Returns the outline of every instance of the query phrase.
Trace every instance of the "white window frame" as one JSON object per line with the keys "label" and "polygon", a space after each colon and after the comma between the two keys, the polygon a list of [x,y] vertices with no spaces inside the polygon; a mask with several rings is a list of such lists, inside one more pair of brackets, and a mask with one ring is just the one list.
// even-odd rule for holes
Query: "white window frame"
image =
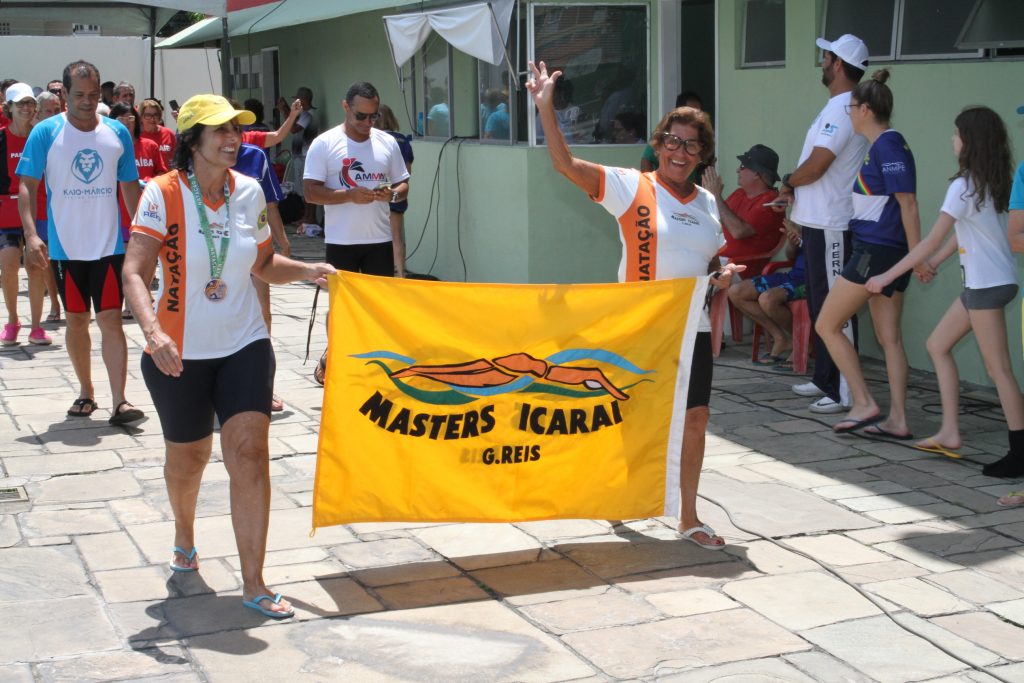
{"label": "white window frame", "polygon": [[[426,135],[426,122],[429,110],[419,108],[424,104],[420,99],[428,97],[428,91],[426,79],[426,61],[425,56],[429,40],[414,56],[411,62],[412,75],[413,109],[413,133],[416,138],[427,140],[445,140],[454,135],[455,125],[454,109],[452,99],[454,70],[453,69],[453,48],[447,41],[443,41],[446,49],[447,69],[447,85],[446,102],[449,112],[449,131],[447,136]],[[422,111],[424,135],[419,134],[419,115]]]}
{"label": "white window frame", "polygon": [[[785,58],[785,38],[783,38],[783,59],[779,60],[762,62],[748,62],[746,59],[746,40],[748,24],[747,19],[747,12],[751,0],[744,0],[741,37],[740,50],[741,48],[740,68],[767,68],[784,67],[786,63]],[[783,0],[783,13],[785,17],[785,0]]]}
{"label": "white window frame", "polygon": [[[891,20],[889,50],[888,54],[880,54],[876,55],[870,54],[868,58],[869,62],[876,61],[881,61],[888,62],[896,60],[897,31],[899,24],[897,20],[900,15],[902,0],[893,0],[893,15]],[[826,33],[826,29],[829,13],[830,5],[833,0],[825,0],[825,3],[822,14],[820,35],[825,37],[826,40],[834,39],[839,37],[838,35],[830,36]],[[820,64],[821,56],[819,52],[818,59]]]}
{"label": "white window frame", "polygon": [[897,0],[898,10],[898,16],[896,20],[896,25],[898,28],[898,33],[896,51],[896,59],[900,61],[908,61],[966,59],[979,59],[984,57],[984,50],[980,49],[974,51],[951,53],[925,54],[914,54],[906,55],[902,54],[903,31],[904,21],[904,13],[906,4],[905,0]]}
{"label": "white window frame", "polygon": [[[582,5],[589,8],[606,6],[615,8],[638,7],[643,8],[645,13],[645,72],[647,95],[647,110],[646,114],[649,129],[653,100],[651,73],[652,69],[651,32],[651,7],[648,3],[636,2],[615,3],[611,2],[599,2]],[[527,60],[537,63],[535,53],[535,7],[569,7],[580,6],[580,3],[564,2],[540,2],[527,5]],[[526,96],[527,146],[536,147],[536,106],[531,97]],[[620,148],[629,146],[603,143],[587,143],[583,146],[590,148],[599,148],[603,147]],[[572,146],[580,143],[568,143]]]}
{"label": "white window frame", "polygon": [[[903,55],[902,50],[905,4],[905,0],[894,0],[894,7],[890,45],[890,52],[886,55],[869,55],[869,62],[893,62],[967,60],[981,59],[985,57],[985,52],[981,49],[976,51],[929,54],[917,54]],[[825,0],[822,16],[821,27],[821,35],[825,36],[826,27],[831,0]]]}

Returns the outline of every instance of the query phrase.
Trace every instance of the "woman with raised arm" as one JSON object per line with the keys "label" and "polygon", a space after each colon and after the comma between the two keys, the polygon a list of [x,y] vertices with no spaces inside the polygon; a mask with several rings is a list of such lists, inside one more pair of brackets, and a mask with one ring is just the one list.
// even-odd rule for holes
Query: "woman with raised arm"
{"label": "woman with raised arm", "polygon": [[[295,614],[287,601],[267,587],[262,576],[271,503],[268,437],[275,359],[250,273],[273,284],[305,279],[320,282],[335,269],[329,265],[300,263],[273,253],[263,193],[257,181],[230,170],[236,161],[241,140],[241,125],[255,121],[252,112],[234,109],[225,98],[214,95],[196,95],[180,108],[174,170],[148,182],[135,216],[123,270],[124,290],[147,341],[141,369],[163,427],[166,450],[165,480],[175,520],[175,536],[169,569],[176,572],[198,571],[199,563],[193,528],[202,472],[211,455],[214,415],[220,420],[223,461],[230,477],[231,516],[241,564],[243,605],[271,618],[286,618]],[[145,275],[152,272],[159,258],[163,271],[160,299],[153,306]]]}
{"label": "woman with raised arm", "polygon": [[[650,142],[660,160],[658,170],[644,174],[635,169],[606,167],[574,157],[562,133],[554,104],[556,83],[562,72],[548,73],[545,63],[529,64],[533,77],[525,84],[534,99],[554,168],[617,218],[623,249],[618,275],[619,282],[690,277],[711,275],[711,284],[720,290],[728,287],[734,273],[743,270],[745,266],[721,265],[717,253],[725,243],[714,196],[688,179],[696,166],[713,158],[715,141],[709,117],[703,112],[684,105],[667,113],[655,128]],[[706,310],[701,313],[691,369],[685,421],[680,484],[682,502],[679,529],[682,537],[706,549],[721,550],[726,542],[697,518],[696,497],[703,460],[712,376],[710,321]],[[638,210],[648,215],[651,229],[637,232]]]}

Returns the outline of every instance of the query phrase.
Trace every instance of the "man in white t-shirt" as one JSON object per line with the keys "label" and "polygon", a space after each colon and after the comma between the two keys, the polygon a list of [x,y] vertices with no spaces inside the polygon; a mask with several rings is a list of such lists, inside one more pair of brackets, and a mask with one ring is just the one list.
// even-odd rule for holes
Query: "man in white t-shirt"
{"label": "man in white t-shirt", "polygon": [[[113,405],[110,424],[123,424],[141,419],[144,415],[126,399],[127,347],[120,314],[124,301],[120,274],[124,259],[124,245],[119,226],[118,189],[132,214],[139,202],[140,190],[131,134],[120,122],[97,115],[101,94],[101,80],[96,66],[82,61],[69,64],[62,75],[68,97],[67,112],[41,121],[30,134],[17,169],[21,184],[18,203],[27,247],[26,259],[53,268],[67,315],[66,346],[80,386],[79,396],[67,413],[71,417],[88,417],[97,407],[91,375],[90,309],[94,310],[102,341],[102,355],[110,383]],[[38,191],[47,192],[48,243],[44,244],[35,231]],[[45,189],[39,187],[45,173]]]}
{"label": "man in white t-shirt", "polygon": [[[848,225],[853,215],[852,193],[853,183],[868,146],[867,140],[854,132],[846,106],[850,103],[850,93],[863,76],[868,64],[868,49],[861,39],[846,33],[833,42],[820,37],[815,44],[824,51],[822,62],[822,81],[831,96],[808,130],[796,170],[782,178],[783,189],[779,195],[792,201],[791,221],[801,226],[806,264],[806,289],[811,320],[815,322],[830,288],[842,271],[850,255],[851,241]],[[815,366],[812,381],[792,387],[797,395],[820,398],[810,405],[810,411],[818,413],[837,413],[848,409],[851,402],[849,391],[823,343],[818,338],[815,348]],[[856,316],[846,326],[845,333],[856,345]]]}
{"label": "man in white t-shirt", "polygon": [[323,133],[313,141],[307,153],[304,175],[305,198],[308,202],[325,205],[325,223],[326,260],[338,269],[383,276],[405,277],[405,249],[401,232],[393,232],[389,217],[389,203],[401,202],[407,197],[409,174],[397,143],[389,133],[374,128],[373,124],[379,117],[379,94],[372,84],[358,81],[350,87],[343,102],[345,117],[344,123]]}

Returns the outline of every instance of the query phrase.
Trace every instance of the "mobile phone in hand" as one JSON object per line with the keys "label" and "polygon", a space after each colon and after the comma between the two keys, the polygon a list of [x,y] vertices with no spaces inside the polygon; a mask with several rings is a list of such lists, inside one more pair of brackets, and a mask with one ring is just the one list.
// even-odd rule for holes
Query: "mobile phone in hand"
{"label": "mobile phone in hand", "polygon": [[171,99],[169,102],[170,109],[173,111],[176,111],[180,109],[179,105],[176,99]]}

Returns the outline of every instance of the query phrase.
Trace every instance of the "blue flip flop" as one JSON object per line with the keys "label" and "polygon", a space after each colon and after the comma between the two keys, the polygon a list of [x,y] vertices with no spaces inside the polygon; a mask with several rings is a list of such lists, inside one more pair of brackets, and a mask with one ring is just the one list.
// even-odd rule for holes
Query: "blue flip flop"
{"label": "blue flip flop", "polygon": [[[172,550],[173,553],[178,553],[184,556],[190,564],[197,554],[197,547],[192,548],[191,552],[186,552],[183,548],[175,546]],[[169,564],[170,569],[175,572],[184,573],[195,572],[197,569],[190,566],[185,567],[179,566],[174,564],[172,555],[172,560]]]}
{"label": "blue flip flop", "polygon": [[266,599],[274,604],[279,604],[282,599],[282,595],[278,593],[272,597],[268,595],[264,594],[257,596],[252,601],[243,599],[242,604],[246,607],[255,610],[268,617],[276,619],[286,619],[294,616],[294,610],[290,610],[286,612],[275,611],[265,608],[259,604]]}

